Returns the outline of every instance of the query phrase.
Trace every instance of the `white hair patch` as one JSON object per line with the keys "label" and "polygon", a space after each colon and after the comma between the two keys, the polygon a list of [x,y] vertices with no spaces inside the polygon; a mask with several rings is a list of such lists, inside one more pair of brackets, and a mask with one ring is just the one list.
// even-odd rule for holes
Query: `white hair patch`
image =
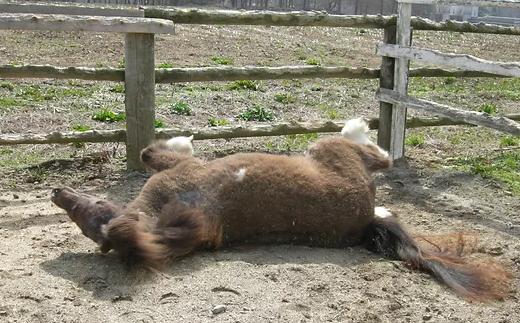
{"label": "white hair patch", "polygon": [[369,127],[367,123],[361,118],[353,119],[347,121],[341,132],[342,136],[355,142],[359,144],[370,144],[371,142],[368,136]]}
{"label": "white hair patch", "polygon": [[374,213],[376,217],[383,218],[385,218],[393,216],[393,215],[387,208],[383,207],[375,207],[374,209]]}
{"label": "white hair patch", "polygon": [[100,230],[102,235],[104,238],[108,238],[108,230],[107,225],[103,224],[102,226],[101,224],[101,230]]}
{"label": "white hair patch", "polygon": [[245,179],[246,172],[246,168],[241,168],[235,173],[236,179],[236,181],[239,182],[243,181],[244,177]]}
{"label": "white hair patch", "polygon": [[367,123],[361,117],[356,119],[352,119],[347,121],[341,132],[342,136],[355,142],[359,144],[366,145],[371,145],[376,147],[380,153],[386,158],[388,159],[389,153],[371,141],[368,135],[369,128]]}
{"label": "white hair patch", "polygon": [[173,151],[179,153],[187,154],[189,155],[193,155],[193,144],[192,146],[193,135],[189,137],[180,136],[171,138],[166,143],[166,145]]}

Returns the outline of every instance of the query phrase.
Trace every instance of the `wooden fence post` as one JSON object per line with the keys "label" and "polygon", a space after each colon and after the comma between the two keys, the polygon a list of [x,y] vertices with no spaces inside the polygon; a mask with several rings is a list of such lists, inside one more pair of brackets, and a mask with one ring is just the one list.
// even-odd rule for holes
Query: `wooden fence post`
{"label": "wooden fence post", "polygon": [[[392,108],[393,105],[382,101],[380,103],[378,133],[377,140],[377,144],[382,148],[389,151],[391,146]],[[393,89],[394,85],[395,59],[390,57],[383,56],[380,72],[380,88]],[[396,26],[389,26],[384,29],[384,43],[389,44],[396,44]]]}
{"label": "wooden fence post", "polygon": [[[404,157],[404,151],[405,131],[407,110],[405,106],[398,104],[393,106],[392,111],[392,121],[390,143],[390,156],[395,160]],[[410,46],[411,36],[411,14],[412,4],[408,3],[398,2],[398,13],[396,33],[396,40],[398,45],[405,46]],[[395,62],[395,69],[394,90],[404,95],[407,95],[409,60],[404,58],[398,58]]]}
{"label": "wooden fence post", "polygon": [[127,33],[125,40],[125,92],[126,126],[126,135],[127,167],[131,170],[141,170],[144,168],[140,161],[140,151],[152,142],[155,136],[155,130],[154,126],[155,116],[155,85],[154,34]]}

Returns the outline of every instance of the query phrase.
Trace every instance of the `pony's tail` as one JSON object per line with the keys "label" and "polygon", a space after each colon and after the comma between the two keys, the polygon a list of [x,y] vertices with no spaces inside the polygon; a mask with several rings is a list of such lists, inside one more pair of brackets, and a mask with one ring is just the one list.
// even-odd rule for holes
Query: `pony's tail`
{"label": "pony's tail", "polygon": [[177,210],[173,208],[165,207],[163,213],[156,222],[141,212],[137,213],[128,213],[112,220],[106,227],[104,232],[110,247],[120,254],[124,261],[131,265],[139,263],[156,268],[162,268],[169,259],[182,256],[191,252],[202,243],[203,231],[203,215],[200,210],[187,208]]}
{"label": "pony's tail", "polygon": [[[413,268],[427,272],[452,289],[459,295],[470,300],[480,301],[501,300],[507,295],[508,288],[507,283],[511,276],[499,264],[468,263],[460,256],[443,251],[427,250],[421,248],[398,221],[396,217],[388,213],[378,217],[376,209],[376,216],[368,229],[366,241],[366,247],[370,250],[382,254],[387,257],[405,261]],[[460,246],[464,243],[459,241]]]}

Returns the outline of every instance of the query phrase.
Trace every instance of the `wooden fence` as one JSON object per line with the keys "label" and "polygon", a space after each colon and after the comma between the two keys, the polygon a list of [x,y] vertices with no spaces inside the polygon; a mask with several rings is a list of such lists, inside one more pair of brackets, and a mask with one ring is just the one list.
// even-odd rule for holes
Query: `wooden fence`
{"label": "wooden fence", "polygon": [[[408,70],[400,61],[396,66],[402,72],[394,73],[394,57],[401,57],[385,51],[380,69],[339,67],[297,66],[267,67],[221,67],[154,69],[154,33],[170,33],[174,31],[174,23],[191,24],[246,25],[317,26],[384,29],[384,41],[387,45],[396,43],[396,24],[401,48],[410,44],[400,36],[405,25],[422,30],[520,35],[520,28],[450,21],[437,23],[421,18],[397,19],[397,17],[331,15],[314,12],[288,12],[172,9],[166,10],[153,8],[137,9],[117,9],[100,7],[31,5],[1,4],[0,9],[0,21],[0,29],[21,30],[52,30],[114,32],[125,33],[125,69],[72,67],[60,67],[45,65],[0,65],[0,78],[43,78],[76,79],[125,82],[125,105],[127,117],[126,130],[97,131],[36,134],[0,135],[0,145],[51,143],[125,141],[127,148],[127,165],[129,169],[140,169],[139,151],[157,137],[194,134],[195,139],[204,139],[283,135],[316,132],[337,132],[342,125],[333,122],[313,123],[285,123],[247,127],[220,127],[208,129],[154,129],[155,83],[243,80],[314,78],[337,78],[380,79],[382,100],[379,119],[370,120],[370,127],[378,130],[378,143],[384,148],[398,151],[391,146],[400,130],[404,141],[404,127],[469,124],[478,124],[471,118],[461,118],[446,114],[449,118],[401,118],[396,126],[394,116],[404,103],[402,98],[382,89],[394,90],[394,75],[402,75],[406,84],[408,76],[443,77],[447,76],[466,77],[482,77],[497,76],[496,70],[460,71],[424,68]],[[380,45],[380,51],[395,47]],[[520,115],[510,115],[511,119],[520,120]],[[394,154],[395,159],[403,155]],[[515,124],[507,124],[514,129]],[[406,58],[398,58],[404,62]]]}
{"label": "wooden fence", "polygon": [[[412,4],[467,3],[467,0],[398,0],[398,17],[396,35],[396,44],[382,43],[377,46],[377,54],[386,57],[392,57],[396,59],[395,63],[394,76],[389,70],[388,77],[394,79],[394,84],[386,84],[378,91],[377,96],[381,101],[387,104],[392,104],[391,111],[386,115],[385,124],[390,125],[384,130],[388,131],[385,138],[390,141],[385,142],[393,158],[397,159],[404,156],[404,146],[407,108],[413,108],[444,116],[455,121],[463,121],[475,125],[488,127],[515,135],[520,137],[520,124],[506,117],[497,117],[484,113],[463,110],[429,101],[412,98],[407,95],[409,64],[409,60],[416,60],[430,64],[447,66],[465,70],[484,72],[505,76],[520,77],[520,63],[514,62],[494,62],[463,54],[444,53],[434,50],[411,47],[411,40],[412,21],[411,17]],[[520,8],[520,1],[504,0],[491,0],[487,1],[471,1],[472,5],[491,6],[516,7]]]}

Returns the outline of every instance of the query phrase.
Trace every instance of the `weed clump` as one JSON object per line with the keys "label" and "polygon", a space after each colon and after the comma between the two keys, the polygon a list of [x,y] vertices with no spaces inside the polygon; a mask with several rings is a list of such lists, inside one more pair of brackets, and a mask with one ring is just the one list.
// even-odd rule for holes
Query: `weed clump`
{"label": "weed clump", "polygon": [[117,122],[126,120],[126,114],[124,113],[117,113],[111,110],[104,108],[106,109],[102,109],[94,114],[92,117],[92,119],[97,121],[109,123]]}
{"label": "weed clump", "polygon": [[247,121],[271,121],[275,118],[273,112],[258,105],[256,105],[250,108],[249,108],[237,116],[239,119]]}

